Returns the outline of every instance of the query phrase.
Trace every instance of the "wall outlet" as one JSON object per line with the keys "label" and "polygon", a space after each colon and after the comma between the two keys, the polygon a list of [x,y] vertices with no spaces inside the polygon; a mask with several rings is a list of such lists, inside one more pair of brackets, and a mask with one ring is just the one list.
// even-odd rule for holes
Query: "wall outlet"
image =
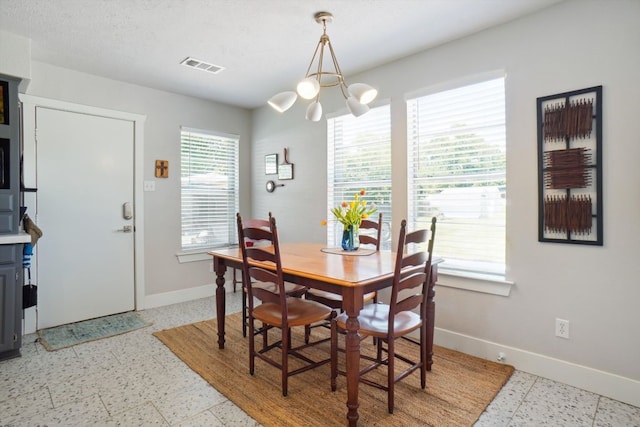
{"label": "wall outlet", "polygon": [[155,181],[151,180],[145,180],[143,183],[143,191],[147,192],[150,191],[155,191]]}
{"label": "wall outlet", "polygon": [[569,321],[567,320],[556,318],[555,329],[555,335],[558,337],[568,339],[570,338],[569,329]]}

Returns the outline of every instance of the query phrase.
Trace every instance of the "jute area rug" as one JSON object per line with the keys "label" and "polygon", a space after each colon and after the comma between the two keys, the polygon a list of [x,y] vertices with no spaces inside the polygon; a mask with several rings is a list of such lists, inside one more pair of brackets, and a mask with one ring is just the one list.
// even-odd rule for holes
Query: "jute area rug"
{"label": "jute area rug", "polygon": [[[346,426],[346,378],[338,376],[338,391],[330,391],[330,367],[328,363],[319,368],[290,377],[288,397],[282,397],[279,370],[256,358],[256,375],[250,376],[248,369],[248,341],[241,334],[241,312],[226,317],[226,341],[224,350],[218,350],[216,319],[208,320],[153,333],[160,340],[191,368],[238,406],[265,427],[300,426]],[[394,415],[387,412],[387,392],[360,383],[359,402],[359,426],[472,426],[511,375],[514,367],[481,359],[441,347],[435,346],[432,370],[427,373],[427,386],[425,390],[420,389],[419,373],[415,372],[396,385]],[[329,356],[329,341],[315,348],[309,353],[315,361]],[[400,340],[397,345],[399,352],[413,356],[417,354],[418,346]],[[312,337],[316,339],[329,335],[329,329],[314,327]],[[361,343],[361,353],[369,352],[374,348],[370,339]],[[293,329],[293,341],[303,338],[303,328]],[[270,337],[278,339],[278,331],[270,331]],[[379,376],[385,377],[385,369],[381,367]],[[256,338],[256,345],[260,344],[262,338]],[[399,369],[403,364],[399,362],[395,368]],[[345,358],[340,354],[341,365]],[[290,357],[290,366],[294,359]]]}

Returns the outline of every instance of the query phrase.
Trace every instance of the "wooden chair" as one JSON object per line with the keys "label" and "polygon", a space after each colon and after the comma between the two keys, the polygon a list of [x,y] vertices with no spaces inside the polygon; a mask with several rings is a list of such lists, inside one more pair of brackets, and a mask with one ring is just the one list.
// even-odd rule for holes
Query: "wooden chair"
{"label": "wooden chair", "polygon": [[[292,376],[320,366],[330,361],[330,357],[317,361],[313,360],[301,353],[302,350],[319,342],[292,347],[291,338],[291,328],[321,321],[331,316],[332,309],[319,303],[286,295],[275,218],[270,217],[268,230],[253,221],[243,222],[239,213],[237,217],[238,234],[243,260],[243,285],[247,289],[249,340],[249,371],[252,376],[255,371],[255,361],[256,357],[281,370],[282,378],[282,393],[285,397],[288,392],[288,378]],[[269,326],[281,329],[282,340],[269,344],[266,335]],[[262,322],[263,345],[259,350],[255,348],[256,321]],[[288,356],[296,357],[305,363],[302,367],[289,371]],[[274,348],[281,348],[281,361],[268,357],[267,353]],[[244,243],[249,240],[256,241],[271,241],[271,246],[250,245]],[[268,269],[255,263],[267,263],[273,265],[275,270]],[[255,306],[255,300],[259,300],[259,304]]]}
{"label": "wooden chair", "polygon": [[[373,230],[373,233],[360,233],[360,244],[370,245],[374,246],[376,251],[380,251],[382,226],[382,213],[379,213],[378,222],[366,219],[362,221],[359,230]],[[342,311],[342,296],[331,292],[314,289],[309,289],[305,296],[306,299],[319,302],[336,310]],[[372,302],[377,303],[377,292],[372,292],[364,295],[364,302],[374,301]],[[328,324],[323,324],[308,326],[305,332],[305,340],[308,342],[310,334],[310,328],[318,326],[328,326]]]}
{"label": "wooden chair", "polygon": [[[243,337],[247,336],[248,319],[247,294],[247,288],[242,284],[242,325]],[[251,219],[245,220],[244,226],[247,228],[262,228],[266,230],[270,230],[270,219],[273,215],[269,211],[269,220],[255,219]],[[288,296],[301,297],[305,295],[307,288],[303,286],[291,283],[285,282],[285,291]],[[269,245],[272,244],[271,240],[266,240],[262,242],[250,239],[245,237],[245,244],[253,246],[265,243]],[[236,276],[236,269],[234,269],[233,276],[233,286],[235,292],[236,283],[243,283],[242,269],[239,272],[239,277]],[[276,288],[271,288],[272,291],[278,292]]]}
{"label": "wooden chair", "polygon": [[[360,357],[374,362],[360,371],[360,382],[385,390],[388,394],[388,413],[394,413],[394,390],[395,384],[416,370],[420,370],[422,390],[426,387],[427,344],[426,339],[428,326],[426,321],[428,284],[430,279],[432,255],[437,218],[433,217],[430,230],[420,230],[406,233],[406,221],[402,220],[397,252],[390,304],[373,304],[365,306],[361,311],[358,318],[360,326],[359,333],[362,340],[371,335],[376,341],[376,358]],[[338,343],[338,334],[345,331],[347,318],[346,314],[341,314],[331,321],[331,389],[336,390],[336,378],[339,373],[337,365]],[[406,338],[416,343],[406,335],[419,329],[419,338],[420,356],[418,362],[395,352],[395,339]],[[384,385],[374,381],[364,375],[383,365],[387,365],[387,381]],[[395,369],[396,359],[408,364],[407,368],[396,374]],[[426,250],[408,250],[410,244],[426,245]]]}
{"label": "wooden chair", "polygon": [[[361,224],[359,228],[360,232],[359,240],[361,245],[364,244],[373,245],[378,252],[380,249],[381,242],[382,224],[382,213],[379,213],[378,220],[377,222],[367,219],[362,220]],[[367,233],[366,230],[374,230],[374,233]],[[365,230],[365,233],[362,233],[362,230]]]}

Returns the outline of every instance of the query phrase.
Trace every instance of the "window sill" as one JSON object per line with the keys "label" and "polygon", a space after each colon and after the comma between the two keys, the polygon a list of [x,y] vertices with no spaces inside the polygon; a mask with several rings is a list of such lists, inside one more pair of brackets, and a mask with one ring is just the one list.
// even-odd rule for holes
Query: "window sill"
{"label": "window sill", "polygon": [[184,263],[204,261],[212,259],[208,252],[211,249],[201,249],[201,250],[190,252],[180,252],[176,254],[177,259],[180,264]]}
{"label": "window sill", "polygon": [[189,251],[185,251],[176,253],[176,257],[178,258],[178,262],[181,263],[197,262],[201,261],[210,260],[213,258],[207,253],[213,250],[223,248],[229,248],[238,247],[237,245],[229,244],[230,245],[213,246],[206,248],[201,248]]}
{"label": "window sill", "polygon": [[516,283],[505,280],[503,276],[475,273],[454,271],[443,268],[439,268],[438,273],[438,280],[435,286],[440,286],[489,294],[508,297],[512,287]]}

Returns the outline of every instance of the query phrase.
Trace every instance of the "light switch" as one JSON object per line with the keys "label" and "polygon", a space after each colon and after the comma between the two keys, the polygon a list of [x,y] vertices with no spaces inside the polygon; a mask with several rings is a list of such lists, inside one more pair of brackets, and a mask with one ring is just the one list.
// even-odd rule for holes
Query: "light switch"
{"label": "light switch", "polygon": [[148,181],[144,181],[144,185],[143,190],[146,192],[151,191],[155,191],[155,182],[154,180],[150,180]]}

